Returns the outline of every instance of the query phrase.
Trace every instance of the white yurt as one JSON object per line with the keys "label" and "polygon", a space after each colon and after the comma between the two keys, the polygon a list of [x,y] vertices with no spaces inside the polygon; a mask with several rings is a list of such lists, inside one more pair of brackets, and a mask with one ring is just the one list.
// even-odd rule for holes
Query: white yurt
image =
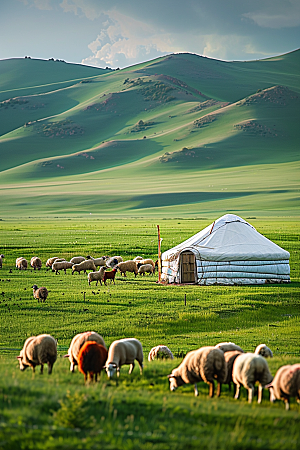
{"label": "white yurt", "polygon": [[289,253],[259,233],[253,226],[243,219],[233,214],[226,214],[201,231],[187,240],[166,251],[162,255],[162,272],[161,281],[171,283],[192,283],[202,285],[211,285],[215,284],[226,285],[277,283],[290,282]]}

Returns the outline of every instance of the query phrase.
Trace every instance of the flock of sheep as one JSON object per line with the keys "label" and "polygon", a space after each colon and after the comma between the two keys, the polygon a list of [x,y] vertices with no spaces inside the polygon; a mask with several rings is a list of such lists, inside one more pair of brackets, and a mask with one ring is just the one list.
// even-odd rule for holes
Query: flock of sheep
{"label": "flock of sheep", "polygon": [[[258,381],[258,403],[261,403],[263,387],[270,389],[270,402],[277,399],[285,402],[287,411],[289,407],[290,397],[296,397],[299,404],[300,400],[300,364],[286,365],[279,368],[274,378],[271,375],[266,358],[273,356],[271,350],[264,344],[260,344],[253,353],[244,353],[242,348],[230,341],[212,346],[206,346],[189,352],[178,367],[174,369],[168,377],[171,392],[185,384],[194,384],[194,390],[196,397],[198,393],[197,383],[203,381],[209,385],[209,396],[214,397],[214,382],[217,381],[217,396],[221,395],[222,384],[228,384],[230,390],[232,381],[235,386],[235,399],[239,398],[240,389],[241,385],[248,390],[248,402],[251,403],[254,396],[254,386]],[[128,338],[116,340],[110,345],[108,351],[102,336],[93,331],[76,334],[71,342],[68,352],[64,357],[69,358],[71,371],[73,373],[77,364],[80,372],[84,374],[85,380],[96,381],[102,370],[106,371],[108,378],[112,378],[116,374],[119,378],[121,366],[130,365],[129,371],[131,375],[137,360],[142,375],[143,369],[143,350],[141,342],[134,338]],[[41,373],[43,373],[43,365],[48,364],[48,374],[52,373],[53,365],[57,358],[57,341],[50,335],[44,334],[37,336],[32,336],[26,340],[18,357],[21,371],[30,366],[35,370],[36,365],[41,365]],[[173,354],[167,346],[160,345],[151,349],[148,356],[149,361],[160,358],[168,358],[173,359]]]}

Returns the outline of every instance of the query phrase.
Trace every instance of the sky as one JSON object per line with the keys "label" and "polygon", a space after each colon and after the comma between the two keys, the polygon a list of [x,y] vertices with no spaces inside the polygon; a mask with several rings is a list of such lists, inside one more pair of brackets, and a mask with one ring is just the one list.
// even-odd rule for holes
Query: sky
{"label": "sky", "polygon": [[225,61],[242,60],[255,60],[290,52],[300,47],[300,0],[100,0],[0,0],[0,59],[23,57],[28,56],[41,59],[61,59],[69,62],[101,67],[121,68],[130,66],[168,54],[187,52]]}

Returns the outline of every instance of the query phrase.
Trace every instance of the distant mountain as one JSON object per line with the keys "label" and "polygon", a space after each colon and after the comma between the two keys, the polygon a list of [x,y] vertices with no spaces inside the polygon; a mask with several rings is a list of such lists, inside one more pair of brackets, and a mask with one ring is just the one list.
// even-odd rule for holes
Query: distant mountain
{"label": "distant mountain", "polygon": [[0,180],[2,215],[84,214],[91,213],[114,215],[212,215],[226,211],[232,211],[240,214],[275,215],[298,215],[300,119],[300,49],[287,54],[263,60],[244,62],[225,62],[189,54],[174,54],[121,70],[102,69],[51,60],[15,59],[0,61]]}

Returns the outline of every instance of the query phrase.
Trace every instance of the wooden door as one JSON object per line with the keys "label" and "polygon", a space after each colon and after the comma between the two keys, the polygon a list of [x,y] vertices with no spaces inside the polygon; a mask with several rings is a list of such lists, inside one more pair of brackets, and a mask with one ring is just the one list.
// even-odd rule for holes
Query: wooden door
{"label": "wooden door", "polygon": [[186,252],[181,254],[181,283],[196,283],[196,262],[195,255],[191,252]]}

